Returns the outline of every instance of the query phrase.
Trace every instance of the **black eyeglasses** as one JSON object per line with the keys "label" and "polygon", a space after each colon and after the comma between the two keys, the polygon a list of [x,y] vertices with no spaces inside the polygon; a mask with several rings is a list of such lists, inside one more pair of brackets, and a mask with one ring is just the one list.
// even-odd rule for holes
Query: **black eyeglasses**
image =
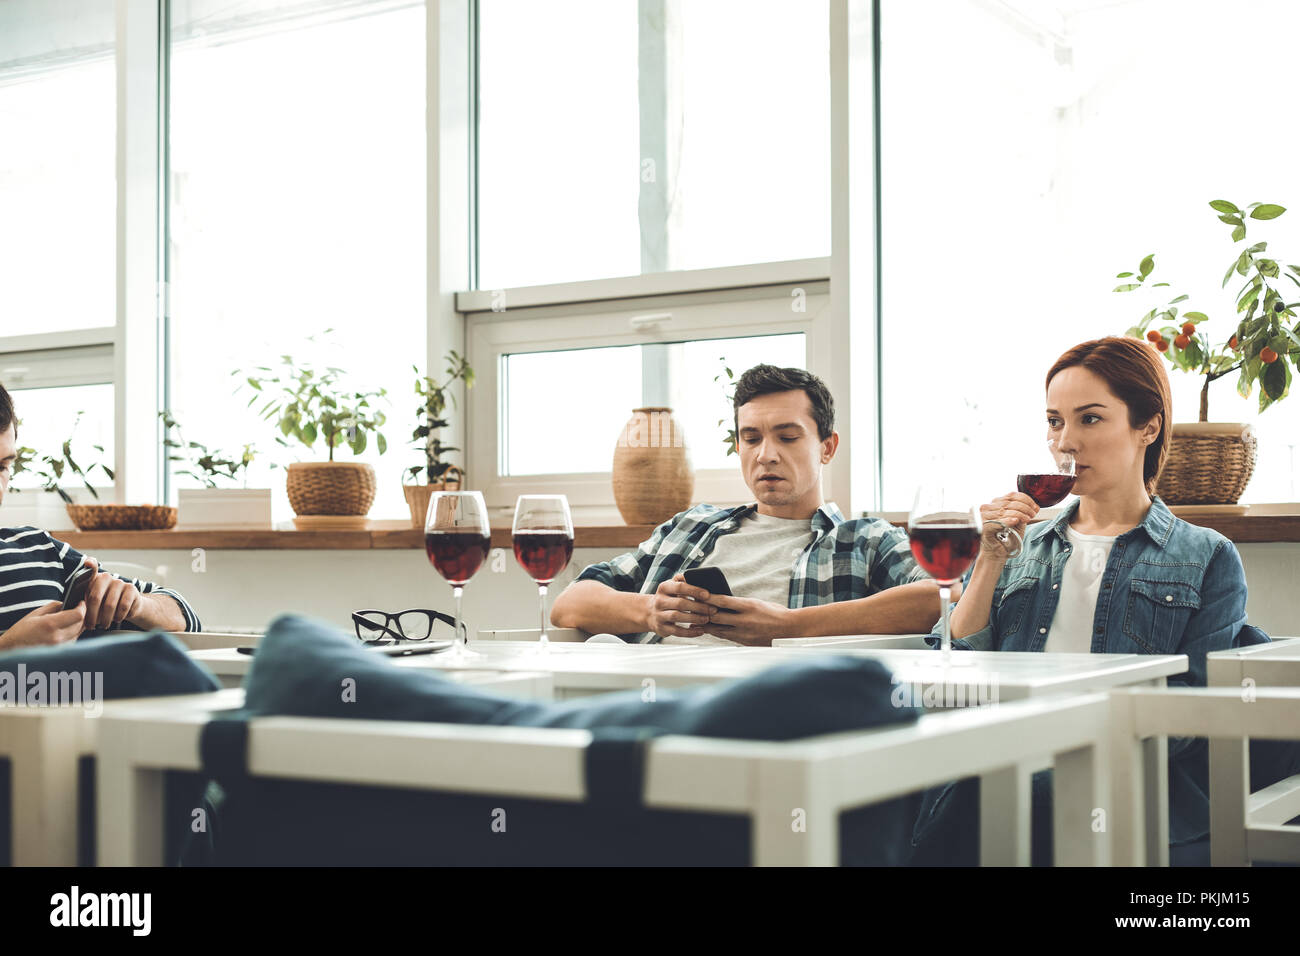
{"label": "black eyeglasses", "polygon": [[[451,640],[455,637],[455,621],[451,616],[431,609],[409,609],[393,613],[378,610],[369,609],[352,612],[355,634],[361,642],[381,644],[394,641]],[[462,630],[466,629],[462,622]]]}

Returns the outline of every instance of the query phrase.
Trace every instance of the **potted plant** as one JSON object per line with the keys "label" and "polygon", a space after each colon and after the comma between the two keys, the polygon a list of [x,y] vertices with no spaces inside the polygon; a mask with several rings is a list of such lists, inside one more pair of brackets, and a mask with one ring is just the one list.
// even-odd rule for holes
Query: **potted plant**
{"label": "potted plant", "polygon": [[[69,507],[78,504],[64,484],[75,477],[96,501],[100,491],[91,483],[91,477],[97,470],[111,482],[115,480],[114,470],[101,463],[94,463],[83,469],[72,456],[72,437],[82,415],[79,411],[67,440],[63,442],[58,455],[39,455],[34,449],[25,446],[18,449],[12,473],[14,477],[26,473],[40,480],[39,489],[24,489],[12,485],[10,493],[24,495],[22,500],[12,500],[5,508],[5,524],[12,526],[30,525],[47,530],[70,530],[74,528],[73,514]],[[104,446],[92,445],[93,450],[103,454]]]}
{"label": "potted plant", "polygon": [[[168,410],[159,413],[168,434],[163,444],[175,453],[167,455],[169,461],[184,463],[188,467],[176,470],[176,474],[189,476],[202,484],[203,488],[179,490],[179,522],[183,527],[191,529],[210,529],[254,526],[269,529],[272,525],[272,504],[270,488],[247,488],[248,468],[258,454],[253,444],[245,444],[240,452],[227,454],[194,441],[185,441],[179,424]],[[177,438],[169,437],[174,428]]]}
{"label": "potted plant", "polygon": [[445,355],[447,380],[439,384],[432,376],[421,376],[418,366],[411,366],[416,375],[414,389],[421,401],[415,412],[419,423],[412,433],[412,445],[423,454],[424,461],[405,469],[403,489],[408,505],[413,527],[423,528],[430,498],[435,491],[459,489],[464,479],[463,469],[442,459],[443,453],[461,450],[441,443],[438,433],[450,423],[442,417],[449,404],[455,406],[455,395],[450,389],[456,381],[463,381],[467,389],[474,386],[474,372],[464,357],[453,350]]}
{"label": "potted plant", "polygon": [[266,367],[256,367],[253,374],[245,374],[245,385],[255,393],[247,404],[251,407],[260,398],[267,398],[258,412],[264,420],[275,422],[280,433],[276,440],[287,447],[290,436],[311,450],[322,439],[326,446],[328,460],[290,463],[287,470],[287,492],[296,516],[366,516],[373,502],[376,484],[373,466],[365,463],[334,461],[336,450],[346,446],[355,456],[365,452],[372,432],[380,455],[386,451],[388,441],[380,430],[387,416],[374,405],[386,396],[386,390],[350,391],[342,383],[343,370],[328,366],[322,373],[283,354],[279,374]]}
{"label": "potted plant", "polygon": [[[727,366],[725,357],[719,358],[723,370],[714,377],[715,383],[720,382],[725,375],[724,396],[729,406],[734,406],[735,378],[731,368]],[[738,442],[734,414],[731,420],[724,419],[717,421],[720,428],[726,424],[731,425],[724,433],[724,441],[727,456],[738,454],[737,447]]]}
{"label": "potted plant", "polygon": [[[1255,435],[1250,424],[1209,422],[1209,386],[1217,380],[1237,372],[1237,392],[1249,398],[1257,382],[1260,386],[1259,407],[1261,412],[1287,396],[1293,375],[1292,364],[1300,368],[1300,329],[1295,310],[1299,302],[1286,302],[1282,277],[1300,287],[1300,265],[1285,264],[1268,254],[1268,242],[1260,241],[1236,251],[1221,284],[1225,288],[1235,275],[1245,281],[1235,298],[1234,324],[1222,323],[1217,346],[1199,326],[1210,320],[1204,311],[1184,311],[1180,318],[1177,306],[1189,298],[1181,294],[1151,309],[1126,334],[1147,339],[1174,368],[1203,377],[1198,423],[1174,423],[1172,447],[1156,491],[1170,505],[1235,506],[1253,473],[1256,457]],[[1257,202],[1241,208],[1226,200],[1213,200],[1209,205],[1231,229],[1234,244],[1247,239],[1247,219],[1266,222],[1284,214],[1284,206]],[[1128,293],[1143,288],[1169,287],[1167,282],[1146,283],[1156,268],[1154,254],[1143,259],[1135,272],[1121,272],[1118,278],[1131,280],[1116,287],[1115,292]]]}

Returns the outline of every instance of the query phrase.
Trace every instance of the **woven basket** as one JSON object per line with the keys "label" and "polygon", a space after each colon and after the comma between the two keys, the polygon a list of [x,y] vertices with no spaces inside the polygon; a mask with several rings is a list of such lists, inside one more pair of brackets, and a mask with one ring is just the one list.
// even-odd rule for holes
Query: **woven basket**
{"label": "woven basket", "polygon": [[79,531],[134,530],[164,530],[172,528],[177,522],[177,507],[145,505],[134,506],[111,504],[67,504],[67,513]]}
{"label": "woven basket", "polygon": [[464,474],[460,468],[452,465],[445,474],[451,476],[439,482],[422,485],[404,485],[403,489],[409,507],[412,526],[417,529],[424,529],[430,499],[435,492],[444,490],[449,491],[461,490]]}
{"label": "woven basket", "polygon": [[296,515],[342,515],[363,516],[367,514],[373,502],[376,490],[375,471],[370,464],[350,462],[307,462],[290,464],[287,473],[287,492],[291,505]]}
{"label": "woven basket", "polygon": [[1157,484],[1157,494],[1167,505],[1235,504],[1243,493],[1254,471],[1257,457],[1257,443],[1253,428],[1250,424],[1202,423],[1174,424],[1170,452]]}

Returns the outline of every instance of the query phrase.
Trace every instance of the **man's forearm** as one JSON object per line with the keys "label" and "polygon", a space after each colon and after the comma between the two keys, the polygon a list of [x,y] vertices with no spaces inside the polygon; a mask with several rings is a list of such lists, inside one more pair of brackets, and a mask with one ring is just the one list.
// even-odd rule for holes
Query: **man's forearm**
{"label": "man's forearm", "polygon": [[552,626],[564,628],[579,628],[592,633],[628,634],[645,632],[648,628],[648,616],[653,596],[619,591],[593,580],[573,582],[555,600],[550,613]]}
{"label": "man's forearm", "polygon": [[132,616],[132,623],[146,630],[159,630],[175,632],[182,632],[186,630],[187,624],[185,616],[176,600],[166,594],[151,592],[141,595],[140,609]]}
{"label": "man's forearm", "polygon": [[933,581],[921,581],[890,588],[865,598],[793,610],[794,632],[790,636],[805,637],[856,634],[928,634],[939,617],[938,587]]}

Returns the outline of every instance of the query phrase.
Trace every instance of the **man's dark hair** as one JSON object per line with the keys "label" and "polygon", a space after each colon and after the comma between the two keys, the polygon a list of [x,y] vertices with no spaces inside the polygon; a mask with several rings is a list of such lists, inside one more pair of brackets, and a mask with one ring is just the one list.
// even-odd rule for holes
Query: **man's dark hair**
{"label": "man's dark hair", "polygon": [[0,434],[2,434],[8,429],[11,424],[16,424],[13,402],[11,396],[1,383],[0,386]]}
{"label": "man's dark hair", "polygon": [[800,390],[805,392],[811,404],[811,413],[818,430],[819,440],[826,440],[832,434],[834,427],[834,404],[832,396],[822,380],[806,370],[795,368],[781,368],[761,363],[745,371],[736,382],[733,405],[736,429],[738,434],[738,411],[740,407],[757,397],[766,394]]}

